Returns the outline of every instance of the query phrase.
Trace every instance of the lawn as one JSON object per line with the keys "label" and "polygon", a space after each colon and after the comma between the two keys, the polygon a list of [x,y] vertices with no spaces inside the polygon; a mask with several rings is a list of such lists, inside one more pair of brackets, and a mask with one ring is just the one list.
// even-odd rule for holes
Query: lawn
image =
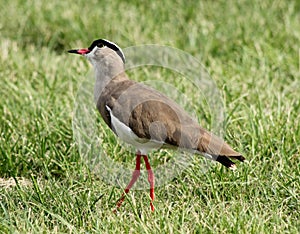
{"label": "lawn", "polygon": [[[161,3],[154,1],[141,3],[137,1],[42,1],[0,0],[0,90],[0,233],[13,233],[178,233],[300,233],[300,227],[300,5],[299,1],[245,1],[165,1]],[[66,53],[70,49],[88,46],[96,38],[106,38],[125,48],[136,45],[151,44],[164,45],[182,50],[201,62],[216,85],[221,98],[224,117],[222,124],[223,137],[231,146],[247,158],[248,163],[237,163],[238,169],[234,172],[196,156],[188,155],[189,165],[156,189],[155,212],[150,211],[148,189],[131,191],[117,214],[112,212],[122,192],[123,183],[108,182],[101,170],[93,170],[76,135],[77,131],[75,122],[81,104],[94,111],[92,93],[83,96],[82,87],[93,87],[92,67],[84,58]],[[172,96],[196,117],[203,127],[213,129],[211,117],[202,96],[203,92],[192,85],[180,74],[157,67],[143,67],[127,72],[132,79],[139,81],[155,80],[154,86]],[[129,172],[135,166],[135,157],[131,150],[117,140],[98,115],[94,115],[90,122],[97,139],[93,141],[95,150],[105,150],[108,158],[119,165],[125,165]],[[174,159],[172,151],[151,152],[150,159],[154,168],[163,166]],[[180,91],[189,101],[177,100],[168,84]],[[78,102],[82,96],[87,103]]]}

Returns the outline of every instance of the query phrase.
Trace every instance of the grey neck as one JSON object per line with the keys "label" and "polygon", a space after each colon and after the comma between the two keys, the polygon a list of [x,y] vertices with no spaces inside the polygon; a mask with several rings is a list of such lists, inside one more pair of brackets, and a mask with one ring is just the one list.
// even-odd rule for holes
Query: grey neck
{"label": "grey neck", "polygon": [[110,57],[112,56],[107,56],[107,57],[103,59],[97,63],[93,64],[94,66],[95,77],[94,96],[94,100],[96,104],[101,94],[104,90],[107,85],[112,79],[121,74],[124,73],[125,69],[124,65],[121,59],[115,59]]}

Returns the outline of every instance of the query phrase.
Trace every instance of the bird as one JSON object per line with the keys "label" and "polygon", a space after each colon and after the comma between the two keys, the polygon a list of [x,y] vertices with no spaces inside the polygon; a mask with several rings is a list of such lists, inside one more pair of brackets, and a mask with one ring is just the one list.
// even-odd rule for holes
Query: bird
{"label": "bird", "polygon": [[155,182],[155,177],[148,158],[149,151],[160,149],[178,149],[201,155],[211,160],[215,161],[232,170],[236,170],[236,165],[231,159],[238,160],[242,162],[246,159],[240,153],[234,150],[221,138],[200,126],[185,110],[169,97],[162,93],[150,87],[136,81],[130,80],[125,71],[125,56],[121,48],[116,44],[106,39],[98,39],[93,41],[88,48],[74,49],[67,51],[70,53],[81,55],[88,59],[94,68],[95,80],[94,96],[96,101],[96,107],[105,122],[114,133],[118,137],[124,142],[132,145],[136,150],[135,167],[131,179],[120,198],[117,202],[115,212],[122,204],[126,195],[130,190],[140,175],[141,160],[144,160],[148,175],[148,181],[150,185],[150,205],[151,211],[155,211],[154,202],[155,196],[154,192]]}

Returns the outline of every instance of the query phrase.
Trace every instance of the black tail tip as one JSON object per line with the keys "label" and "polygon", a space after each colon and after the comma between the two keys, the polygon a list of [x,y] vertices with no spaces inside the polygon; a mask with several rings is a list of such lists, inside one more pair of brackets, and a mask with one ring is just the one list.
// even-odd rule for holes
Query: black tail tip
{"label": "black tail tip", "polygon": [[230,160],[229,158],[232,158],[240,161],[243,162],[247,159],[241,155],[237,156],[228,156],[230,157],[224,156],[218,156],[216,160],[217,161],[226,167],[232,170],[235,170],[236,168],[236,167],[235,163]]}
{"label": "black tail tip", "polygon": [[230,169],[235,170],[236,168],[235,162],[234,164],[228,157],[224,156],[218,156],[216,160],[217,161],[220,163],[224,166]]}
{"label": "black tail tip", "polygon": [[246,161],[245,160],[245,159],[246,158],[241,155],[237,156],[232,156],[230,157],[238,160],[242,162]]}

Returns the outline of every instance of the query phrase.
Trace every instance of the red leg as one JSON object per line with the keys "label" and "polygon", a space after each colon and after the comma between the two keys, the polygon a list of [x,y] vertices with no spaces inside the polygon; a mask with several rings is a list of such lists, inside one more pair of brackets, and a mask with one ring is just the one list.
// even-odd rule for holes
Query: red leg
{"label": "red leg", "polygon": [[154,211],[154,207],[153,202],[155,197],[154,192],[155,177],[150,165],[149,160],[148,162],[148,157],[145,155],[143,155],[143,158],[145,162],[147,171],[148,171],[148,179],[150,186],[150,196],[151,200],[150,202],[151,210]]}
{"label": "red leg", "polygon": [[133,172],[131,180],[124,191],[121,197],[117,203],[117,208],[119,208],[122,204],[125,198],[125,193],[126,195],[137,180],[140,175],[140,171],[141,157],[140,152],[137,152],[136,155],[136,166],[134,172]]}

